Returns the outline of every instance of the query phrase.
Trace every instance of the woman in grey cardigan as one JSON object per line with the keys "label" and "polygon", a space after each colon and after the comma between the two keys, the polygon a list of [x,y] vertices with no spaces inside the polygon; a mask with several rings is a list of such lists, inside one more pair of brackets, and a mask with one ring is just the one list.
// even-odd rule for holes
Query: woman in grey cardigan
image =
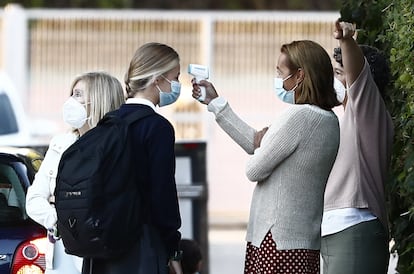
{"label": "woman in grey cardigan", "polygon": [[317,43],[305,40],[283,45],[277,65],[278,77],[275,78],[275,90],[278,97],[292,104],[273,121],[271,126],[259,132],[249,126],[234,113],[226,100],[218,95],[213,85],[207,81],[201,81],[198,85],[193,79],[193,97],[197,99],[200,95],[200,86],[206,87],[206,97],[203,103],[208,105],[208,110],[214,113],[217,122],[224,131],[251,156],[246,164],[246,175],[250,181],[257,182],[253,195],[246,238],[247,244],[244,273],[319,273],[319,254],[321,238],[320,226],[322,217],[324,192],[328,176],[335,160],[339,144],[339,130],[338,119],[331,109],[339,104],[333,86],[333,71],[330,58],[326,51]]}

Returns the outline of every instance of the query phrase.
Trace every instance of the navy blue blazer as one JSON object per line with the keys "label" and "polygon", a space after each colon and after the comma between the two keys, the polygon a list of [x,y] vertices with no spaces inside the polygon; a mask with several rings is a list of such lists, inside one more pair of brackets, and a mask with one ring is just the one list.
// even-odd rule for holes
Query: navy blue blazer
{"label": "navy blue blazer", "polygon": [[[154,115],[148,116],[134,123],[130,127],[130,137],[134,139],[132,148],[135,156],[131,161],[131,167],[137,169],[138,174],[137,183],[142,187],[144,204],[146,214],[144,222],[154,226],[159,231],[161,239],[165,244],[167,254],[171,256],[179,249],[178,245],[181,238],[181,234],[178,230],[181,225],[181,219],[179,209],[175,177],[175,135],[174,128],[168,120],[154,111]],[[130,113],[145,108],[153,110],[148,105],[138,104],[124,104],[116,111],[120,117],[124,117]]]}

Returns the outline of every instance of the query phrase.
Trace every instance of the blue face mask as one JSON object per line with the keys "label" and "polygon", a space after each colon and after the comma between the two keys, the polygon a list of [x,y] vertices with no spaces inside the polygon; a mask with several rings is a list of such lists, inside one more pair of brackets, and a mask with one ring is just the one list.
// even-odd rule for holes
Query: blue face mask
{"label": "blue face mask", "polygon": [[278,98],[287,103],[293,104],[295,103],[294,94],[295,96],[295,91],[294,91],[297,86],[297,85],[291,90],[288,91],[284,89],[283,85],[284,81],[290,78],[294,74],[291,74],[284,79],[280,77],[275,77],[274,80],[274,90]]}
{"label": "blue face mask", "polygon": [[158,89],[160,93],[159,95],[160,99],[159,104],[158,104],[160,107],[172,104],[173,103],[179,98],[181,90],[181,85],[179,82],[175,81],[171,81],[166,78],[163,76],[165,80],[166,80],[170,83],[171,87],[171,92],[165,92],[160,89],[158,85],[156,86]]}

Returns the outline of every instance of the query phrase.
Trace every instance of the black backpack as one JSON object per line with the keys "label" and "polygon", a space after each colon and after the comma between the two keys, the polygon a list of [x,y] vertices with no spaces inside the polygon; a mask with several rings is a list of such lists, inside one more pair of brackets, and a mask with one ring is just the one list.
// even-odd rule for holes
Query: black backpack
{"label": "black backpack", "polygon": [[135,243],[139,236],[141,200],[135,172],[137,168],[131,160],[133,158],[131,145],[133,141],[128,135],[128,129],[130,124],[155,112],[150,109],[140,109],[140,111],[135,111],[123,119],[111,112],[105,115],[99,122],[97,126],[83,135],[63,153],[58,169],[55,192],[55,205],[57,213],[57,227],[67,253],[86,258],[113,258],[121,255],[125,252]]}

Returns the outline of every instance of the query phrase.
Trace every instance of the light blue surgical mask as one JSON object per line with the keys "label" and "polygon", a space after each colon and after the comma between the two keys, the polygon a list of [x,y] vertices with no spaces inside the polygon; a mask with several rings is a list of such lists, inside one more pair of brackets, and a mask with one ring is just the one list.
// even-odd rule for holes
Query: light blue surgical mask
{"label": "light blue surgical mask", "polygon": [[158,105],[161,107],[164,106],[169,105],[175,102],[179,98],[181,90],[181,84],[177,81],[171,81],[163,76],[162,77],[169,82],[171,87],[171,91],[170,92],[166,92],[161,90],[158,85],[156,86],[159,91],[160,95],[159,93],[160,100]]}
{"label": "light blue surgical mask", "polygon": [[297,85],[291,90],[287,91],[289,90],[284,89],[283,85],[284,81],[290,78],[294,74],[291,74],[285,78],[277,77],[274,78],[274,90],[278,98],[287,103],[294,104],[295,102],[294,95],[295,97],[295,90],[297,86]]}

